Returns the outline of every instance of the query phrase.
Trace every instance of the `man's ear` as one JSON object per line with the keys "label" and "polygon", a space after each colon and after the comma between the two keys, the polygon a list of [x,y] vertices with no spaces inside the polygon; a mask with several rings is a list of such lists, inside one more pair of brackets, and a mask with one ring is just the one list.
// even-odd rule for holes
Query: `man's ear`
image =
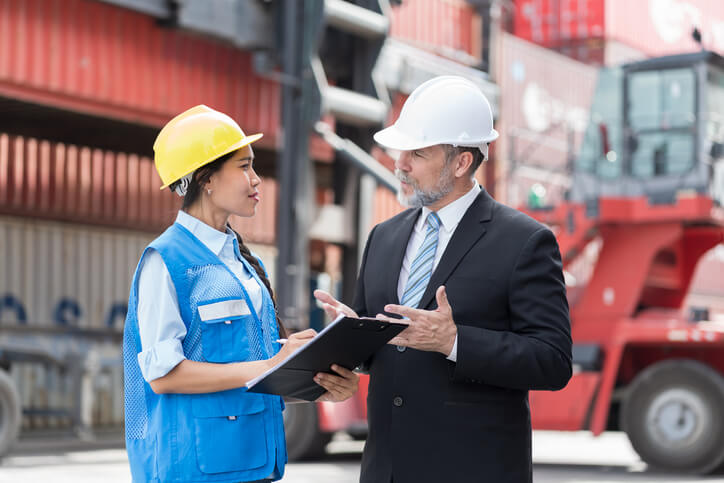
{"label": "man's ear", "polygon": [[474,160],[472,153],[466,151],[459,154],[455,162],[455,167],[454,174],[456,178],[460,178],[468,175],[469,170]]}

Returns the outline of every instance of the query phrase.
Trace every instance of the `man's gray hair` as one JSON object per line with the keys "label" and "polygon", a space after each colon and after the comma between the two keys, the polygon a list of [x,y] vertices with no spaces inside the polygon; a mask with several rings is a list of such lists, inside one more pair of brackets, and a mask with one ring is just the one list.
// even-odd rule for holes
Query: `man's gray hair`
{"label": "man's gray hair", "polygon": [[473,177],[475,172],[485,159],[483,154],[478,147],[460,146],[456,146],[448,144],[443,144],[442,146],[445,153],[445,163],[448,164],[458,155],[464,152],[470,152],[473,157],[473,161],[469,170],[471,178]]}

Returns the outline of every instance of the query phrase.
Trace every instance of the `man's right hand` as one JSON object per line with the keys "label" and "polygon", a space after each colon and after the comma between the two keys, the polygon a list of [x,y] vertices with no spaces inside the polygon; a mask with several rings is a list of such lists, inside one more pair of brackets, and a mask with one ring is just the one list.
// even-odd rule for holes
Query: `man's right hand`
{"label": "man's right hand", "polygon": [[326,313],[330,318],[335,319],[342,314],[348,317],[359,318],[356,312],[346,305],[337,300],[327,292],[319,289],[314,291],[314,295],[317,300],[322,303],[322,305]]}

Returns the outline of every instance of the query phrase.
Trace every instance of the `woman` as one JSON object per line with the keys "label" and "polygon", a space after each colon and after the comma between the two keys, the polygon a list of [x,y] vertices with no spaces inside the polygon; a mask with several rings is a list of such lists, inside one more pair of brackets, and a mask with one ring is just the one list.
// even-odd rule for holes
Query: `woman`
{"label": "woman", "polygon": [[[201,104],[179,115],[163,127],[154,145],[156,168],[164,184],[184,198],[176,222],[144,250],[133,278],[124,335],[126,441],[133,481],[171,482],[202,481],[227,482],[273,481],[282,477],[286,458],[282,417],[283,403],[279,396],[247,393],[243,385],[279,362],[316,334],[311,329],[290,336],[282,347],[277,341],[284,330],[277,317],[272,290],[263,266],[228,225],[229,215],[252,217],[260,200],[258,188],[261,181],[253,169],[254,154],[250,145],[263,135],[246,136],[231,118]],[[356,392],[358,377],[350,371],[334,366],[339,376],[318,373],[316,381],[327,390],[323,400],[342,401]]]}

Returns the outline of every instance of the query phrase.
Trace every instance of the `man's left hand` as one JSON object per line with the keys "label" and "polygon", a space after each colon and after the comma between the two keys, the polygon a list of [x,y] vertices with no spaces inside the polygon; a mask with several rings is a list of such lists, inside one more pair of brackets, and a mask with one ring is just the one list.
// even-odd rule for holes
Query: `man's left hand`
{"label": "man's left hand", "polygon": [[340,402],[350,398],[357,392],[358,388],[359,376],[355,373],[343,367],[333,364],[330,368],[340,376],[326,373],[319,373],[314,377],[315,382],[327,390],[324,394],[317,399],[317,401],[323,401]]}
{"label": "man's left hand", "polygon": [[[385,305],[385,311],[403,316],[410,320],[403,321],[410,325],[397,336],[390,340],[389,344],[408,347],[425,351],[436,351],[448,356],[452,350],[457,333],[457,328],[452,317],[452,309],[449,303],[444,286],[437,288],[436,297],[438,308],[433,311],[412,308],[399,305]],[[378,313],[377,318],[391,322],[402,322],[398,319],[394,319]]]}

